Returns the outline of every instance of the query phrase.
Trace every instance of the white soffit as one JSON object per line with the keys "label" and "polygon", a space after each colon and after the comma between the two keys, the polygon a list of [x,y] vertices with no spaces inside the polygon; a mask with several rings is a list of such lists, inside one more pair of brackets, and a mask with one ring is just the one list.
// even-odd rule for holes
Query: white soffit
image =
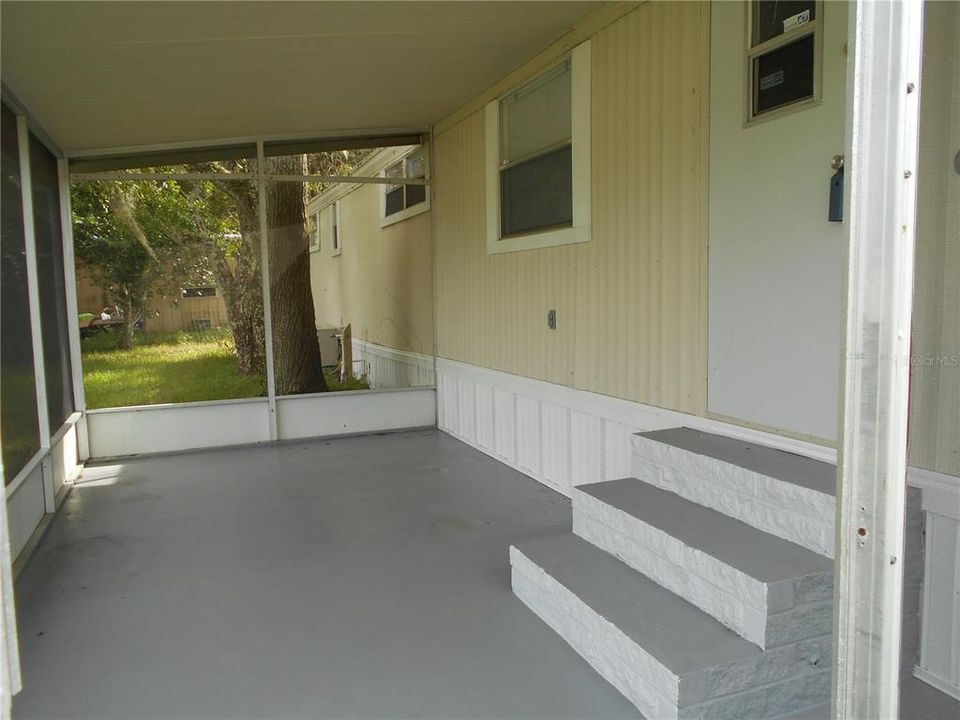
{"label": "white soffit", "polygon": [[348,130],[424,128],[439,121],[566,32],[598,3],[580,2],[11,2],[2,2],[2,79],[66,153],[171,143],[189,143],[255,136],[319,135]]}

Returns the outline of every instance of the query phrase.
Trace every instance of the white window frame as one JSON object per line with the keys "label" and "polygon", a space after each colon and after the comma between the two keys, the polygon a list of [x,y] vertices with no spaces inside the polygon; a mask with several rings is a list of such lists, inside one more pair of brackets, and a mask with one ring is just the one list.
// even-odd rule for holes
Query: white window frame
{"label": "white window frame", "polygon": [[389,226],[429,211],[431,200],[431,188],[429,184],[430,174],[430,161],[428,147],[426,143],[419,146],[414,146],[395,159],[391,159],[379,174],[380,177],[385,178],[387,169],[405,160],[419,149],[423,154],[426,185],[425,200],[388,216],[386,212],[386,204],[387,184],[381,184],[379,192],[380,204],[380,224],[381,228]]}
{"label": "white window frame", "polygon": [[[749,0],[745,3],[746,22],[745,29],[746,54],[745,59],[745,127],[754,125],[808,109],[822,104],[822,57],[824,0],[816,0],[814,19],[753,47],[753,2]],[[814,41],[813,93],[812,97],[758,114],[754,114],[754,78],[753,67],[755,59],[772,51],[793,43],[809,35],[813,35]]]}
{"label": "white window frame", "polygon": [[321,217],[321,211],[318,210],[311,214],[314,222],[314,235],[309,236],[309,248],[311,252],[319,252],[322,246]]}
{"label": "white window frame", "polygon": [[338,256],[342,254],[343,236],[343,229],[341,201],[336,199],[331,205],[331,256]]}
{"label": "white window frame", "polygon": [[[570,54],[571,68],[571,131],[573,223],[570,227],[556,228],[503,238],[501,234],[500,201],[500,102],[506,94],[485,106],[485,181],[486,203],[486,241],[488,254],[521,251],[563,245],[588,242],[591,238],[591,44],[589,39],[574,48]],[[552,70],[555,65],[544,72]]]}

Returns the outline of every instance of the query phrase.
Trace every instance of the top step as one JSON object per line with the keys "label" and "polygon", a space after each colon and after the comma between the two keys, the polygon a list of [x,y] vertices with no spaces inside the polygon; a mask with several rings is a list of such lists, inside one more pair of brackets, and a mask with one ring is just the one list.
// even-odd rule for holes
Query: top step
{"label": "top step", "polygon": [[683,427],[640,433],[642,437],[694,453],[706,456],[753,471],[759,474],[832,496],[836,494],[836,469],[835,465],[781,450],[740,440]]}
{"label": "top step", "polygon": [[693,502],[713,509],[769,533],[831,558],[834,554],[835,465],[753,443],[683,427],[664,430],[640,433],[633,436],[632,475],[650,484],[675,493]]}

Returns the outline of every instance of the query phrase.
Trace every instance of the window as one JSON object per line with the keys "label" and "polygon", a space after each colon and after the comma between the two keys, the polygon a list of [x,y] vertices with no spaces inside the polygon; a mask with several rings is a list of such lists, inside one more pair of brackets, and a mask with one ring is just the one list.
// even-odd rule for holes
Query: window
{"label": "window", "polygon": [[[382,213],[382,225],[387,225],[402,220],[429,209],[429,201],[426,184],[406,184],[398,182],[383,184]],[[381,176],[388,179],[426,179],[426,162],[422,145],[399,160],[386,167]]]}
{"label": "window", "polygon": [[340,201],[337,201],[332,204],[331,213],[332,226],[331,235],[332,254],[336,255],[341,253],[341,243],[340,230],[341,226],[340,219]]}
{"label": "window", "polygon": [[310,248],[313,250],[320,250],[320,215],[319,211],[308,215],[306,221]]}
{"label": "window", "polygon": [[218,294],[215,286],[201,286],[199,287],[182,288],[182,298],[197,298],[214,297]]}
{"label": "window", "polygon": [[588,41],[575,48],[570,56],[537,77],[488,105],[486,110],[487,240],[488,252],[523,250],[589,240],[590,212],[590,99],[589,76],[590,46]]}
{"label": "window", "polygon": [[749,86],[748,91],[747,122],[782,114],[809,106],[819,100],[820,44],[822,21],[822,4],[814,0],[751,0],[748,11],[748,50],[747,55]]}

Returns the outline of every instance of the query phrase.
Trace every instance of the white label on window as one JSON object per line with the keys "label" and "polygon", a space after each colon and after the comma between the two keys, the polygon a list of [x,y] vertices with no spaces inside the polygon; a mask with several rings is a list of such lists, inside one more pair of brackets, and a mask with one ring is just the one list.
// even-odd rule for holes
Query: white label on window
{"label": "white label on window", "polygon": [[784,78],[784,71],[781,70],[763,77],[760,80],[760,90],[767,90],[776,86],[783,84]]}
{"label": "white label on window", "polygon": [[785,33],[794,28],[804,24],[810,21],[810,10],[808,9],[787,18],[783,22],[783,32]]}

